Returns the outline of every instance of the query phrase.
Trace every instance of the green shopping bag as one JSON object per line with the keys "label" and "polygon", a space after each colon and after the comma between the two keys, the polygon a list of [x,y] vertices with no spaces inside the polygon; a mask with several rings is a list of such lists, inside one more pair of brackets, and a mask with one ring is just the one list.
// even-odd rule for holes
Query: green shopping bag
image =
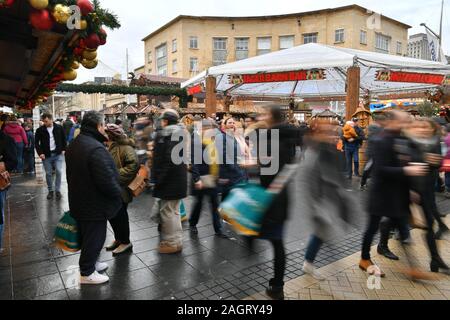
{"label": "green shopping bag", "polygon": [[55,240],[55,246],[65,251],[72,252],[77,252],[81,250],[81,246],[79,233],[78,229],[77,222],[71,217],[70,212],[65,212],[63,216],[60,220],[56,228],[54,240]]}

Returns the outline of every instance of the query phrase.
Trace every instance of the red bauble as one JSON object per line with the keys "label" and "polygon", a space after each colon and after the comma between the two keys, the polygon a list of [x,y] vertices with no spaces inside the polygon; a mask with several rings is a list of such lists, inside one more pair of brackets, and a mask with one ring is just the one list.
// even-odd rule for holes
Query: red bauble
{"label": "red bauble", "polygon": [[79,56],[81,56],[84,50],[82,47],[78,47],[73,50],[74,55]]}
{"label": "red bauble", "polygon": [[14,4],[15,0],[5,0],[4,2],[0,3],[0,8],[8,8],[12,6]]}
{"label": "red bauble", "polygon": [[48,10],[33,10],[30,14],[29,19],[32,26],[36,29],[41,30],[45,30],[47,31],[52,29],[54,25],[54,22],[52,17]]}
{"label": "red bauble", "polygon": [[86,39],[85,37],[84,42],[87,48],[92,49],[97,49],[101,42],[101,41],[98,35],[94,33],[92,34],[90,34]]}
{"label": "red bauble", "polygon": [[100,45],[105,45],[107,41],[107,35],[106,31],[102,28],[101,27],[99,31]]}
{"label": "red bauble", "polygon": [[78,0],[77,3],[77,5],[80,9],[83,16],[85,16],[94,11],[94,7],[92,3],[88,0]]}

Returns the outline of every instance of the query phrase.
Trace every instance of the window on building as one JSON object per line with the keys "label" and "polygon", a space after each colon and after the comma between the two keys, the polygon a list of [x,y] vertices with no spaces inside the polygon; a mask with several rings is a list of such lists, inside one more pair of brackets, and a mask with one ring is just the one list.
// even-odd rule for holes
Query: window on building
{"label": "window on building", "polygon": [[164,44],[156,48],[157,70],[157,74],[163,76],[167,76],[167,44]]}
{"label": "window on building", "polygon": [[262,37],[257,39],[257,55],[261,55],[266,54],[271,52],[271,46],[272,38],[270,37]]}
{"label": "window on building", "polygon": [[174,74],[178,72],[178,66],[177,59],[174,59],[172,62],[172,74]]}
{"label": "window on building", "polygon": [[402,54],[402,42],[397,41],[396,53],[398,54]]}
{"label": "window on building", "polygon": [[367,45],[367,31],[363,30],[361,30],[360,33],[360,44],[362,44]]}
{"label": "window on building", "polygon": [[190,72],[192,72],[197,73],[198,71],[198,58],[194,57],[191,57],[190,60]]}
{"label": "window on building", "polygon": [[172,52],[176,52],[177,50],[177,39],[173,39],[175,40],[172,40]]}
{"label": "window on building", "polygon": [[317,43],[318,41],[318,33],[306,33],[308,34],[303,34],[303,42],[304,44],[313,43]]}
{"label": "window on building", "polygon": [[390,38],[389,36],[383,35],[379,33],[377,33],[376,36],[376,41],[375,48],[378,50],[385,52],[389,52],[389,48]]}
{"label": "window on building", "polygon": [[198,37],[196,36],[192,36],[190,37],[189,48],[192,49],[198,49]]}
{"label": "window on building", "polygon": [[247,38],[236,38],[235,43],[235,54],[237,62],[239,60],[247,59],[249,55],[249,39]]}
{"label": "window on building", "polygon": [[213,65],[215,66],[219,65],[224,64],[227,62],[227,38],[213,38]]}
{"label": "window on building", "polygon": [[280,36],[279,41],[280,39],[280,50],[288,49],[294,47],[295,43],[295,36]]}
{"label": "window on building", "polygon": [[345,33],[344,29],[337,29],[339,30],[335,30],[335,43],[343,43],[345,40]]}

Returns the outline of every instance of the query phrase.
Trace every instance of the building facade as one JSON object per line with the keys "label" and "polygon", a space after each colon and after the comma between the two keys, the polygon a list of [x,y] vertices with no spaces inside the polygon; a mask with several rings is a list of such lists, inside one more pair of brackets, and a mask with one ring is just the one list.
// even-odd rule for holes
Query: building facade
{"label": "building facade", "polygon": [[410,26],[390,18],[377,14],[357,5],[293,14],[258,17],[213,17],[179,16],[143,39],[145,46],[145,74],[184,78],[190,78],[209,67],[289,48],[311,42],[370,51],[382,52],[397,55],[406,55],[407,51],[408,33]]}
{"label": "building facade", "polygon": [[407,52],[409,57],[425,60],[431,60],[431,56],[429,48],[427,35],[424,33],[421,33],[413,35],[409,36]]}

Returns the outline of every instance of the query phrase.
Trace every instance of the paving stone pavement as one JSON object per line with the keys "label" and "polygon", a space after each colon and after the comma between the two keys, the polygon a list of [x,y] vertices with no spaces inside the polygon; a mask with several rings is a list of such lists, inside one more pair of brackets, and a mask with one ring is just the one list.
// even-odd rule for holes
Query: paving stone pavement
{"label": "paving stone pavement", "polygon": [[[320,281],[309,275],[304,275],[287,282],[285,286],[286,300],[293,300],[450,300],[450,274],[429,274],[436,279],[423,281],[413,281],[404,274],[406,257],[398,241],[390,241],[391,250],[399,255],[401,261],[392,261],[378,255],[373,255],[373,260],[386,274],[386,278],[372,277],[359,269],[360,252],[348,256],[335,262],[322,267],[318,271],[325,279]],[[424,237],[424,230],[412,230],[412,237],[414,245],[411,253],[420,269],[429,272],[430,260]],[[449,238],[438,242],[440,253],[444,261],[450,261],[450,253]],[[270,300],[263,290],[244,299],[245,300]],[[376,245],[372,249],[372,253],[376,253]],[[450,223],[450,219],[446,218],[446,224]]]}
{"label": "paving stone pavement", "polygon": [[[157,251],[159,236],[157,225],[148,218],[154,200],[147,194],[138,198],[129,206],[131,237],[134,247],[131,254],[116,258],[103,250],[98,260],[109,263],[108,274],[112,280],[106,285],[79,288],[76,283],[79,254],[67,253],[55,248],[52,243],[54,229],[63,212],[68,209],[67,190],[63,190],[63,201],[46,201],[46,188],[29,177],[17,177],[8,195],[4,240],[5,252],[0,258],[0,299],[75,300],[92,299],[96,300],[115,299],[149,300],[153,299],[202,300],[234,300],[243,299],[264,290],[273,273],[273,252],[267,241],[258,241],[252,250],[229,230],[232,241],[215,237],[211,219],[206,205],[199,224],[199,235],[193,238],[188,230],[188,226],[184,225],[184,247],[182,253],[175,255],[160,255]],[[286,232],[287,264],[286,281],[295,280],[303,275],[301,269],[310,227],[302,215],[303,210],[302,191],[294,184],[292,191],[295,195],[292,206],[291,215]],[[353,191],[354,209],[360,212],[361,219],[350,232],[325,245],[318,257],[318,267],[324,267],[359,251],[366,214],[363,209],[365,193]],[[439,209],[443,212],[450,212],[450,202],[439,196]],[[107,235],[107,243],[114,239],[110,228]],[[191,200],[187,198],[186,205],[189,213]]]}

